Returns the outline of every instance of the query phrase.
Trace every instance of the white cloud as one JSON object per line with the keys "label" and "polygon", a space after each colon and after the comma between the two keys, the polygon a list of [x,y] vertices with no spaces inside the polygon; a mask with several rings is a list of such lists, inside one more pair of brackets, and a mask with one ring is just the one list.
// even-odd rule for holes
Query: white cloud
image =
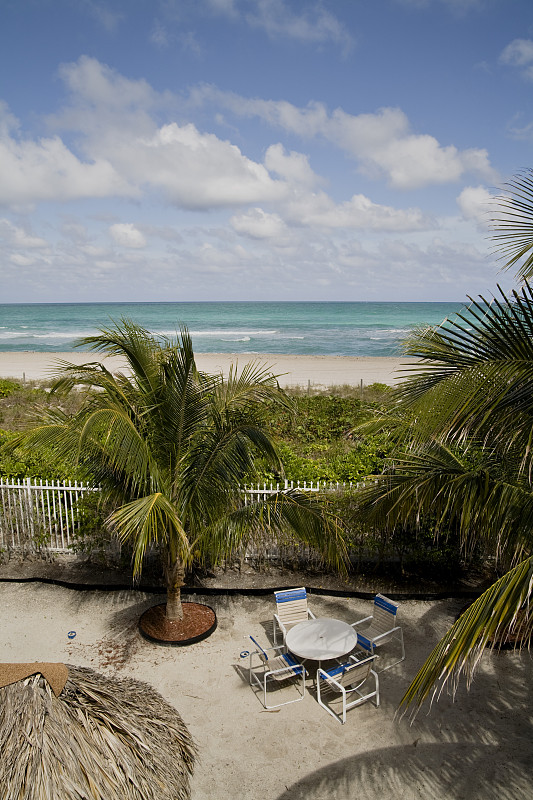
{"label": "white cloud", "polygon": [[[150,110],[172,102],[169,96],[159,95],[144,81],[130,81],[94,60],[82,57],[77,64],[63,65],[61,74],[72,93],[72,102],[59,114],[49,118],[49,124],[75,133],[83,159],[74,153],[58,135],[33,140],[20,135],[13,117],[0,106],[0,204],[23,206],[46,200],[66,201],[80,198],[117,196],[139,197],[150,188],[164,193],[170,201],[184,208],[201,209],[270,201],[281,198],[288,190],[287,181],[272,178],[265,166],[246,157],[236,146],[209,133],[202,133],[191,123],[180,125],[174,122],[158,127],[150,114]],[[287,162],[295,167],[297,159],[292,153]]]}
{"label": "white cloud", "polygon": [[424,230],[435,226],[435,222],[423,215],[419,209],[402,210],[374,203],[362,194],[355,195],[349,200],[336,205],[326,193],[316,193],[303,195],[287,203],[287,218],[296,224],[325,229],[345,228],[357,230],[386,231],[405,231]]}
{"label": "white cloud", "polygon": [[170,201],[183,208],[203,209],[269,201],[280,198],[287,190],[286,181],[272,179],[266,167],[246,157],[238,147],[209,133],[202,133],[191,123],[180,124],[173,122],[158,126],[151,114],[151,110],[171,106],[175,101],[168,95],[159,95],[144,81],[130,81],[94,59],[83,57],[76,64],[62,65],[61,74],[73,95],[72,104],[50,120],[52,124],[81,135],[81,148],[88,159],[111,163],[126,185],[135,187],[137,193],[150,188],[163,192]]}
{"label": "white cloud", "polygon": [[353,46],[353,39],[340,21],[320,2],[304,2],[302,11],[295,11],[294,4],[283,0],[207,0],[210,9],[231,19],[245,21],[250,27],[263,30],[273,41],[283,38],[306,44],[318,44],[333,43],[341,46],[344,54]]}
{"label": "white cloud", "polygon": [[273,172],[292,183],[304,187],[313,187],[317,182],[317,176],[310,167],[308,157],[304,154],[292,151],[288,155],[282,144],[278,143],[270,146],[267,150],[265,156],[265,165],[269,171]]}
{"label": "white cloud", "polygon": [[352,115],[339,108],[330,114],[323,104],[314,102],[303,108],[297,107],[285,101],[250,100],[231,93],[217,91],[212,87],[203,87],[190,95],[193,102],[201,103],[205,100],[217,102],[239,115],[256,116],[303,138],[319,137],[333,143],[359,162],[359,168],[366,174],[376,178],[385,177],[391,186],[400,189],[414,189],[430,185],[455,182],[470,173],[487,180],[496,180],[498,176],[490,164],[487,151],[479,148],[460,150],[452,145],[443,146],[431,135],[413,133],[407,115],[399,108],[383,108],[374,113]]}
{"label": "white cloud", "polygon": [[451,11],[461,16],[472,9],[481,8],[485,5],[486,0],[396,0],[403,5],[410,6],[416,8],[424,9],[433,4],[434,6],[438,2],[442,2],[442,4],[449,7]]}
{"label": "white cloud", "polygon": [[230,223],[233,229],[238,233],[255,239],[262,240],[270,239],[275,240],[279,243],[288,235],[288,229],[286,225],[278,214],[266,213],[262,208],[253,208],[242,214],[235,215],[230,219]]}
{"label": "white cloud", "polygon": [[235,3],[235,0],[207,0],[208,5],[215,11],[229,16],[236,16],[238,12],[237,11]]}
{"label": "white cloud", "polygon": [[481,186],[475,187],[465,187],[458,197],[457,202],[464,218],[467,220],[474,220],[480,227],[486,228],[490,222],[489,218],[491,207],[494,203],[494,197],[485,187]]}
{"label": "white cloud", "polygon": [[121,165],[121,170],[133,176],[136,182],[150,184],[155,187],[164,190],[169,199],[184,208],[208,208],[279,199],[287,192],[284,182],[273,180],[265,167],[245,157],[236,146],[211,134],[203,134],[191,123],[181,126],[176,123],[170,123],[159,128],[151,138],[129,141],[121,150],[113,150],[113,159]]}
{"label": "white cloud", "polygon": [[0,238],[6,243],[15,248],[22,248],[39,249],[48,247],[48,243],[40,237],[33,236],[22,228],[14,224],[9,220],[4,218],[0,220]]}
{"label": "white cloud", "polygon": [[338,20],[319,3],[314,4],[306,3],[304,13],[296,14],[285,0],[255,0],[246,16],[247,20],[252,27],[262,28],[272,38],[284,37],[307,43],[315,43],[332,42],[340,44],[345,48],[349,48],[351,44],[351,38]]}
{"label": "white cloud", "polygon": [[131,223],[117,223],[109,227],[109,232],[114,241],[121,246],[134,249],[144,248],[146,245],[146,240],[143,234]]}
{"label": "white cloud", "polygon": [[113,32],[123,17],[121,14],[113,12],[107,7],[99,3],[94,2],[94,0],[82,0],[81,6],[85,8],[92,17],[98,21],[107,32]]}
{"label": "white cloud", "polygon": [[83,162],[72,153],[59,137],[42,138],[37,141],[15,135],[4,127],[0,135],[0,204],[15,206],[56,199],[64,201],[84,197],[102,197],[112,195],[132,196],[135,192],[128,182],[119,176],[111,164],[104,158],[98,158],[88,162]]}
{"label": "white cloud", "polygon": [[524,77],[529,80],[533,80],[533,41],[529,39],[515,39],[505,47],[500,56],[500,63],[506,64],[514,67],[521,68],[521,72]]}
{"label": "white cloud", "polygon": [[160,49],[167,49],[170,43],[170,38],[168,30],[160,21],[156,19],[153,24],[149,39],[150,42]]}

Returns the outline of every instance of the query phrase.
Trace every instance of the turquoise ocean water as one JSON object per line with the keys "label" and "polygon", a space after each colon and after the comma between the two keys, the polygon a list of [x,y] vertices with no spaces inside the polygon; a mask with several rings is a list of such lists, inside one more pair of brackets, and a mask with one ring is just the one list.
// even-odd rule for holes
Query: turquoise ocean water
{"label": "turquoise ocean water", "polygon": [[321,302],[188,302],[181,303],[4,304],[0,304],[0,350],[57,352],[72,350],[76,341],[81,337],[93,334],[101,327],[124,318],[130,319],[158,335],[174,335],[181,325],[189,327],[196,352],[263,353],[358,356],[393,356],[401,354],[401,341],[416,326],[437,325],[447,317],[452,317],[463,308],[461,303]]}

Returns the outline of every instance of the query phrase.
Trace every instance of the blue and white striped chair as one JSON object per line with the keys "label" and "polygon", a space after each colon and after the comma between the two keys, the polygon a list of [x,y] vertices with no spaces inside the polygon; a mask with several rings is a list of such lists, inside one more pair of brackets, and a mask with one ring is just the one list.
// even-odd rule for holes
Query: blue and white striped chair
{"label": "blue and white striped chair", "polygon": [[276,612],[273,619],[273,639],[275,646],[277,643],[277,629],[281,630],[284,642],[288,630],[292,627],[300,622],[316,618],[314,614],[309,610],[307,602],[307,593],[304,587],[292,589],[275,591],[274,593],[276,601]]}
{"label": "blue and white striped chair", "polygon": [[[401,657],[379,671],[385,671],[396,665],[405,659],[405,651],[402,628],[396,624],[399,605],[381,594],[377,594],[374,599],[374,605],[373,614],[351,625],[356,629],[357,635],[357,645],[361,647],[366,651],[375,654],[376,648],[394,639],[399,639],[401,647]],[[369,625],[360,632],[357,628],[371,621]]]}
{"label": "blue and white striped chair", "polygon": [[[346,722],[346,711],[375,696],[376,707],[380,704],[379,689],[379,679],[377,673],[372,669],[373,663],[377,656],[371,655],[359,661],[353,655],[347,663],[339,663],[335,666],[325,670],[320,667],[317,671],[317,700],[322,707],[343,724]],[[370,679],[374,680],[374,689],[365,693],[361,691],[364,685]]]}
{"label": "blue and white striped chair", "polygon": [[[292,654],[284,651],[284,646],[264,648],[251,636],[249,637],[257,648],[256,652],[252,650],[249,655],[249,677],[251,687],[255,684],[263,691],[263,704],[266,709],[276,708],[280,706],[299,701],[304,699],[306,670],[295,658]],[[269,685],[273,688],[277,684],[291,680],[295,681],[298,692],[300,696],[292,700],[269,705],[267,701],[267,693]],[[270,651],[274,654],[269,655]]]}

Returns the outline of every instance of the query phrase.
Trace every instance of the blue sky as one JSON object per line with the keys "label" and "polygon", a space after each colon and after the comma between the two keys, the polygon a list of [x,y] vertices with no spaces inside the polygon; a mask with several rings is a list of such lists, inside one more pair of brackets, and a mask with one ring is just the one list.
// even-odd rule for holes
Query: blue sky
{"label": "blue sky", "polygon": [[533,167],[533,5],[525,0],[159,0],[1,0],[0,13],[0,300],[4,302],[190,300],[455,300],[513,287],[513,275],[499,273],[487,234],[492,198],[518,170]]}

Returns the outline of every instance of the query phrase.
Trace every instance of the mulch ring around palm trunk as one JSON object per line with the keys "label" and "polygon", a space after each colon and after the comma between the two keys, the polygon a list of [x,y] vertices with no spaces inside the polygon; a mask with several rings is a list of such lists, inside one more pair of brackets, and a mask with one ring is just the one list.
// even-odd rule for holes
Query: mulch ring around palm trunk
{"label": "mulch ring around palm trunk", "polygon": [[150,641],[169,646],[184,646],[196,643],[203,640],[213,633],[217,626],[217,618],[214,610],[208,605],[191,602],[182,602],[183,620],[170,620],[165,616],[166,604],[160,604],[150,608],[144,612],[139,621],[139,629],[141,634]]}
{"label": "mulch ring around palm trunk", "polygon": [[[518,612],[517,619],[513,626],[497,631],[496,634],[487,639],[486,647],[498,650],[505,650],[520,649],[529,645],[531,637],[530,629],[527,623],[527,611],[524,609]],[[456,618],[456,622],[462,614],[467,611],[472,603],[469,603],[462,607]]]}

